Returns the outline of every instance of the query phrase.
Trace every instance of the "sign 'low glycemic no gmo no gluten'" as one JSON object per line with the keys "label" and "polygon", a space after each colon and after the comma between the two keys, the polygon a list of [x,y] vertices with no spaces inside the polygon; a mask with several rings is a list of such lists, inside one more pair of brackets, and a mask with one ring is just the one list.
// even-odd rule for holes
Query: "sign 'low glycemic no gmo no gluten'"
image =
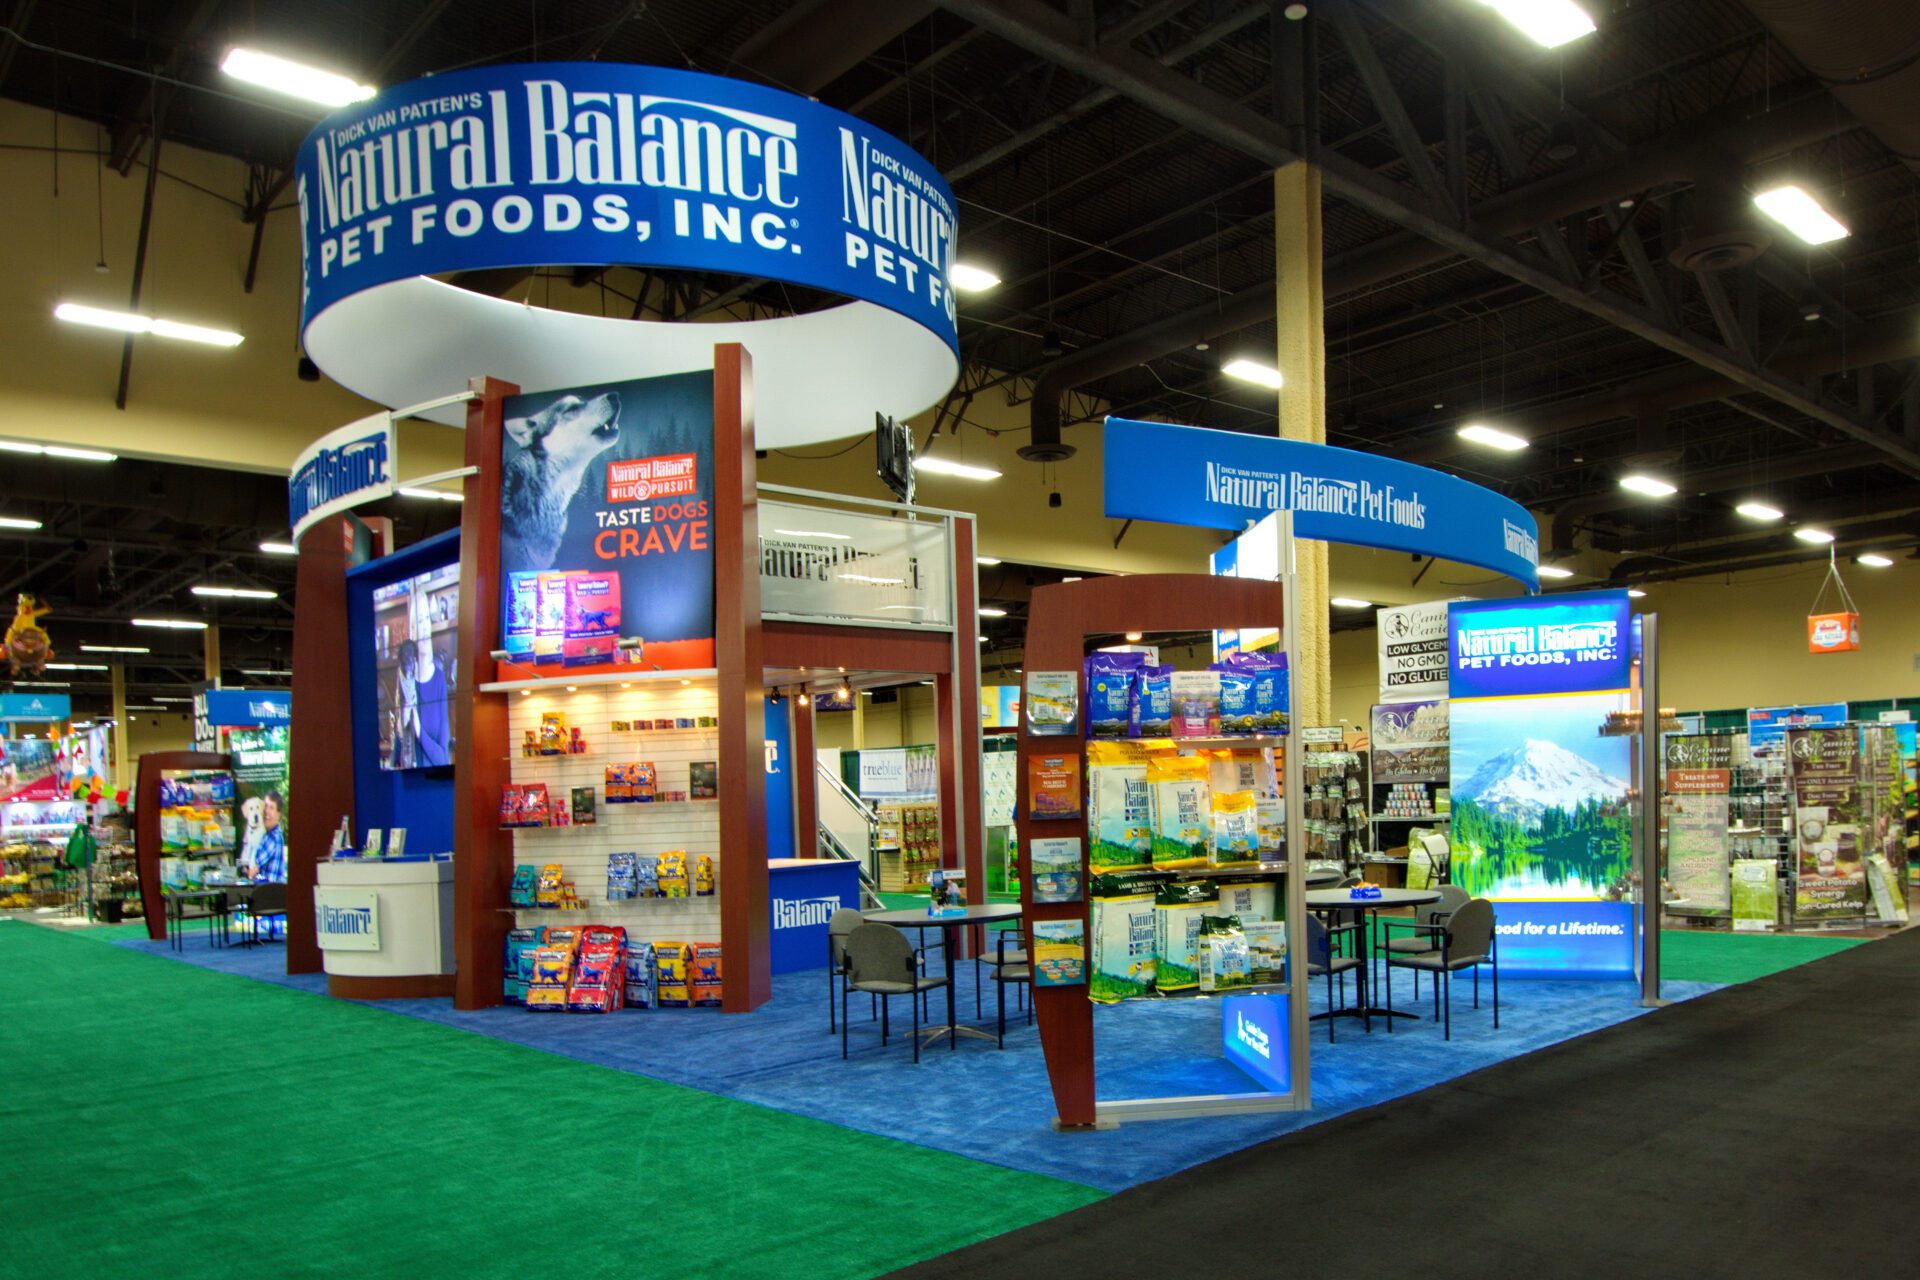
{"label": "sign 'low glycemic no gmo no gluten'", "polygon": [[1490,569],[1538,590],[1537,525],[1524,507],[1492,491],[1450,475],[1394,459],[1331,446],[1200,428],[1108,418],[1105,425],[1105,512],[1106,516],[1238,530],[1276,510],[1292,510],[1296,537],[1425,554]]}

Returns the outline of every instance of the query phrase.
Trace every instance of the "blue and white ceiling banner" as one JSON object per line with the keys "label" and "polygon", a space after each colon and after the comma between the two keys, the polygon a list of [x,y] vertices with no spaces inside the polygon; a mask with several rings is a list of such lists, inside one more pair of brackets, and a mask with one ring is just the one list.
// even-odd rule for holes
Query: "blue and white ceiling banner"
{"label": "blue and white ceiling banner", "polygon": [[[303,337],[309,356],[336,381],[389,407],[421,401],[477,373],[506,378],[531,391],[709,368],[715,342],[746,342],[769,394],[757,398],[757,441],[767,447],[811,442],[869,431],[874,411],[903,419],[940,400],[959,373],[955,302],[948,288],[957,232],[956,201],[935,168],[908,146],[854,116],[766,86],[667,68],[596,62],[486,66],[404,83],[326,117],[301,144],[295,181],[302,231]],[[801,285],[847,297],[846,306],[768,321],[670,325],[580,314],[471,293],[427,278],[451,272],[560,265],[616,265],[722,273]]]}
{"label": "blue and white ceiling banner", "polygon": [[295,544],[312,524],[333,514],[392,494],[396,491],[394,432],[390,414],[378,413],[345,425],[317,439],[298,456],[289,476],[289,523]]}
{"label": "blue and white ceiling banner", "polygon": [[1275,510],[1292,510],[1296,537],[1403,551],[1453,560],[1502,573],[1538,591],[1537,524],[1527,509],[1498,493],[1445,473],[1378,455],[1302,441],[1108,417],[1105,423],[1105,515],[1240,531]]}

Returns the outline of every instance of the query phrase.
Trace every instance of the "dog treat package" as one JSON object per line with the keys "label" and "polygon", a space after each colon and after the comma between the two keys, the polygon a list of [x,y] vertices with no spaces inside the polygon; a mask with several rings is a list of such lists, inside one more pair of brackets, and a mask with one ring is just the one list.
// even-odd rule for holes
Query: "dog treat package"
{"label": "dog treat package", "polygon": [[1149,665],[1141,667],[1140,677],[1138,736],[1142,738],[1163,738],[1171,736],[1173,719],[1172,686],[1173,667],[1169,665]]}
{"label": "dog treat package", "polygon": [[655,1002],[655,963],[653,947],[650,943],[639,942],[628,946],[624,961],[624,1006],[631,1008],[651,1008]]}
{"label": "dog treat package", "polygon": [[564,889],[564,869],[561,864],[552,863],[543,865],[538,875],[535,906],[546,909],[557,909],[561,906]]}
{"label": "dog treat package", "polygon": [[614,662],[621,623],[620,581],[617,574],[605,572],[579,572],[568,575],[565,586],[565,605],[562,662],[569,667]]}
{"label": "dog treat package", "polygon": [[1242,918],[1242,930],[1248,951],[1249,981],[1255,984],[1274,984],[1283,980],[1287,949],[1286,926],[1283,920],[1252,921]]}
{"label": "dog treat package", "polygon": [[1151,863],[1157,869],[1205,866],[1208,862],[1211,831],[1209,773],[1208,761],[1192,756],[1156,755],[1148,760],[1147,777],[1152,812]]}
{"label": "dog treat package", "polygon": [[596,799],[593,788],[589,785],[571,788],[571,821],[574,826],[597,824]]}
{"label": "dog treat package", "polygon": [[605,801],[608,805],[627,803],[630,799],[630,784],[627,779],[625,766],[620,764],[608,764],[604,770],[603,786]]}
{"label": "dog treat package", "polygon": [[1257,804],[1252,791],[1212,792],[1211,799],[1211,840],[1209,848],[1209,858],[1211,866],[1220,867],[1251,864],[1258,860]]}
{"label": "dog treat package", "polygon": [[531,951],[540,944],[541,930],[533,928],[516,928],[508,931],[505,944],[503,996],[509,1003],[524,1004],[531,968]]}
{"label": "dog treat package", "polygon": [[1248,944],[1240,922],[1235,918],[1209,915],[1202,920],[1199,932],[1197,953],[1199,989],[1205,992],[1220,992],[1252,985],[1251,968]]}
{"label": "dog treat package", "polygon": [[713,896],[715,892],[715,868],[712,856],[704,853],[696,856],[694,862],[694,896]]}
{"label": "dog treat package", "polygon": [[656,799],[657,785],[657,770],[652,762],[640,762],[628,765],[631,798],[634,802],[651,803]]}
{"label": "dog treat package", "polygon": [[538,574],[530,571],[516,571],[509,574],[506,588],[507,614],[502,647],[514,655],[528,655],[533,650],[537,623],[538,595]]}
{"label": "dog treat package", "polygon": [[655,996],[657,1007],[689,1007],[691,1000],[688,958],[689,945],[677,942],[654,942],[653,947],[655,962],[656,984]]}
{"label": "dog treat package", "polygon": [[1089,782],[1089,868],[1093,874],[1145,868],[1150,862],[1151,832],[1150,798],[1147,784],[1148,754],[1139,743],[1096,741],[1087,743]]}
{"label": "dog treat package", "polygon": [[530,908],[537,905],[536,893],[538,871],[532,864],[520,864],[516,865],[510,891],[510,905],[515,907]]}
{"label": "dog treat package", "polygon": [[639,879],[638,860],[634,852],[613,852],[608,855],[606,895],[608,901],[628,900],[639,896]]}
{"label": "dog treat package", "polygon": [[1198,977],[1196,951],[1202,917],[1218,912],[1218,895],[1210,883],[1203,881],[1168,882],[1159,887],[1154,906],[1156,953],[1156,986],[1163,991],[1190,989],[1196,985]]}
{"label": "dog treat package", "polygon": [[1244,924],[1274,920],[1276,916],[1277,886],[1273,881],[1223,881],[1215,883],[1220,905],[1220,914],[1236,916]]}
{"label": "dog treat package", "polygon": [[1089,883],[1090,923],[1093,969],[1089,985],[1089,999],[1103,1004],[1150,994],[1155,989],[1157,953],[1153,880],[1121,875],[1095,875]]}
{"label": "dog treat package", "polygon": [[1278,797],[1259,796],[1256,800],[1256,831],[1262,860],[1275,860],[1283,850],[1285,843],[1285,801]]}
{"label": "dog treat package", "polygon": [[682,851],[667,851],[659,855],[658,881],[660,889],[660,896],[668,898],[687,898],[690,893],[689,876],[686,853]]}
{"label": "dog treat package", "polygon": [[1139,710],[1139,675],[1145,664],[1145,655],[1140,653],[1112,653],[1097,651],[1087,657],[1084,664],[1087,685],[1086,736],[1090,738],[1121,738],[1138,736]]}
{"label": "dog treat package", "polygon": [[1258,729],[1258,715],[1256,705],[1256,690],[1257,678],[1254,672],[1223,663],[1216,663],[1210,669],[1219,673],[1220,687],[1220,710],[1219,721],[1220,733],[1224,735],[1252,735]]}
{"label": "dog treat package", "polygon": [[565,636],[567,572],[543,571],[537,574],[536,601],[536,617],[533,653],[537,664],[560,663]]}
{"label": "dog treat package", "polygon": [[1277,793],[1276,774],[1270,757],[1264,749],[1251,747],[1237,747],[1207,751],[1199,754],[1210,763],[1210,787],[1214,792],[1248,791],[1258,797]]}
{"label": "dog treat package", "polygon": [[636,896],[642,898],[656,898],[665,896],[660,884],[659,875],[659,854],[638,854],[635,859],[636,881]]}
{"label": "dog treat package", "polygon": [[1238,652],[1227,655],[1224,665],[1253,675],[1254,732],[1285,734],[1290,725],[1290,697],[1287,677],[1288,659],[1284,653],[1253,653]]}
{"label": "dog treat package", "polygon": [[1194,672],[1176,672],[1172,674],[1173,732],[1175,737],[1212,737],[1221,735],[1221,674],[1215,670]]}
{"label": "dog treat package", "polygon": [[716,942],[689,943],[687,961],[692,1005],[703,1007],[720,1007],[722,1000],[722,953],[720,944]]}

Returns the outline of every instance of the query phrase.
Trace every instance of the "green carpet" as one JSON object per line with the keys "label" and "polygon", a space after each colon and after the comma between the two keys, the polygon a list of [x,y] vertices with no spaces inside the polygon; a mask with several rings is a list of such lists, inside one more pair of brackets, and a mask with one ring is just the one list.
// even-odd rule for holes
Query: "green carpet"
{"label": "green carpet", "polygon": [[1663,929],[1661,933],[1661,972],[1663,979],[1734,984],[1756,979],[1861,945],[1868,939],[1781,934],[1745,934]]}
{"label": "green carpet", "polygon": [[[573,1275],[869,1276],[1101,1199],[1094,1189],[912,1146],[343,1002],[181,965],[16,922],[0,922],[0,1058],[8,1068],[0,1109],[13,1211],[4,1248],[11,1274],[54,1276],[462,1275],[522,1278],[560,1268]],[[903,1108],[926,1102],[903,1091]]]}

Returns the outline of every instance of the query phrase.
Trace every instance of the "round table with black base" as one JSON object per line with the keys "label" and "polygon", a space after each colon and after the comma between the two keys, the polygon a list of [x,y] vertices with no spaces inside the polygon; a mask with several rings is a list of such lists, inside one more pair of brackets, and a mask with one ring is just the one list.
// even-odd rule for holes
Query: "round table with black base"
{"label": "round table with black base", "polygon": [[1306,908],[1317,911],[1352,911],[1360,914],[1361,964],[1356,971],[1360,991],[1358,1007],[1333,1010],[1312,1017],[1350,1016],[1361,1017],[1376,1015],[1418,1019],[1421,1015],[1370,1005],[1372,944],[1372,929],[1368,914],[1384,909],[1426,905],[1440,900],[1441,895],[1435,891],[1382,888],[1375,897],[1353,898],[1351,889],[1308,890],[1304,895]]}
{"label": "round table with black base", "polygon": [[922,1030],[928,1046],[942,1036],[950,1036],[950,1045],[962,1035],[992,1041],[996,1036],[977,1029],[957,1025],[954,987],[956,930],[1021,918],[1023,912],[1019,903],[968,905],[961,913],[934,916],[922,909],[880,910],[863,913],[863,918],[869,922],[919,930],[923,934],[929,928],[942,928],[945,959],[948,1022],[946,1026]]}

